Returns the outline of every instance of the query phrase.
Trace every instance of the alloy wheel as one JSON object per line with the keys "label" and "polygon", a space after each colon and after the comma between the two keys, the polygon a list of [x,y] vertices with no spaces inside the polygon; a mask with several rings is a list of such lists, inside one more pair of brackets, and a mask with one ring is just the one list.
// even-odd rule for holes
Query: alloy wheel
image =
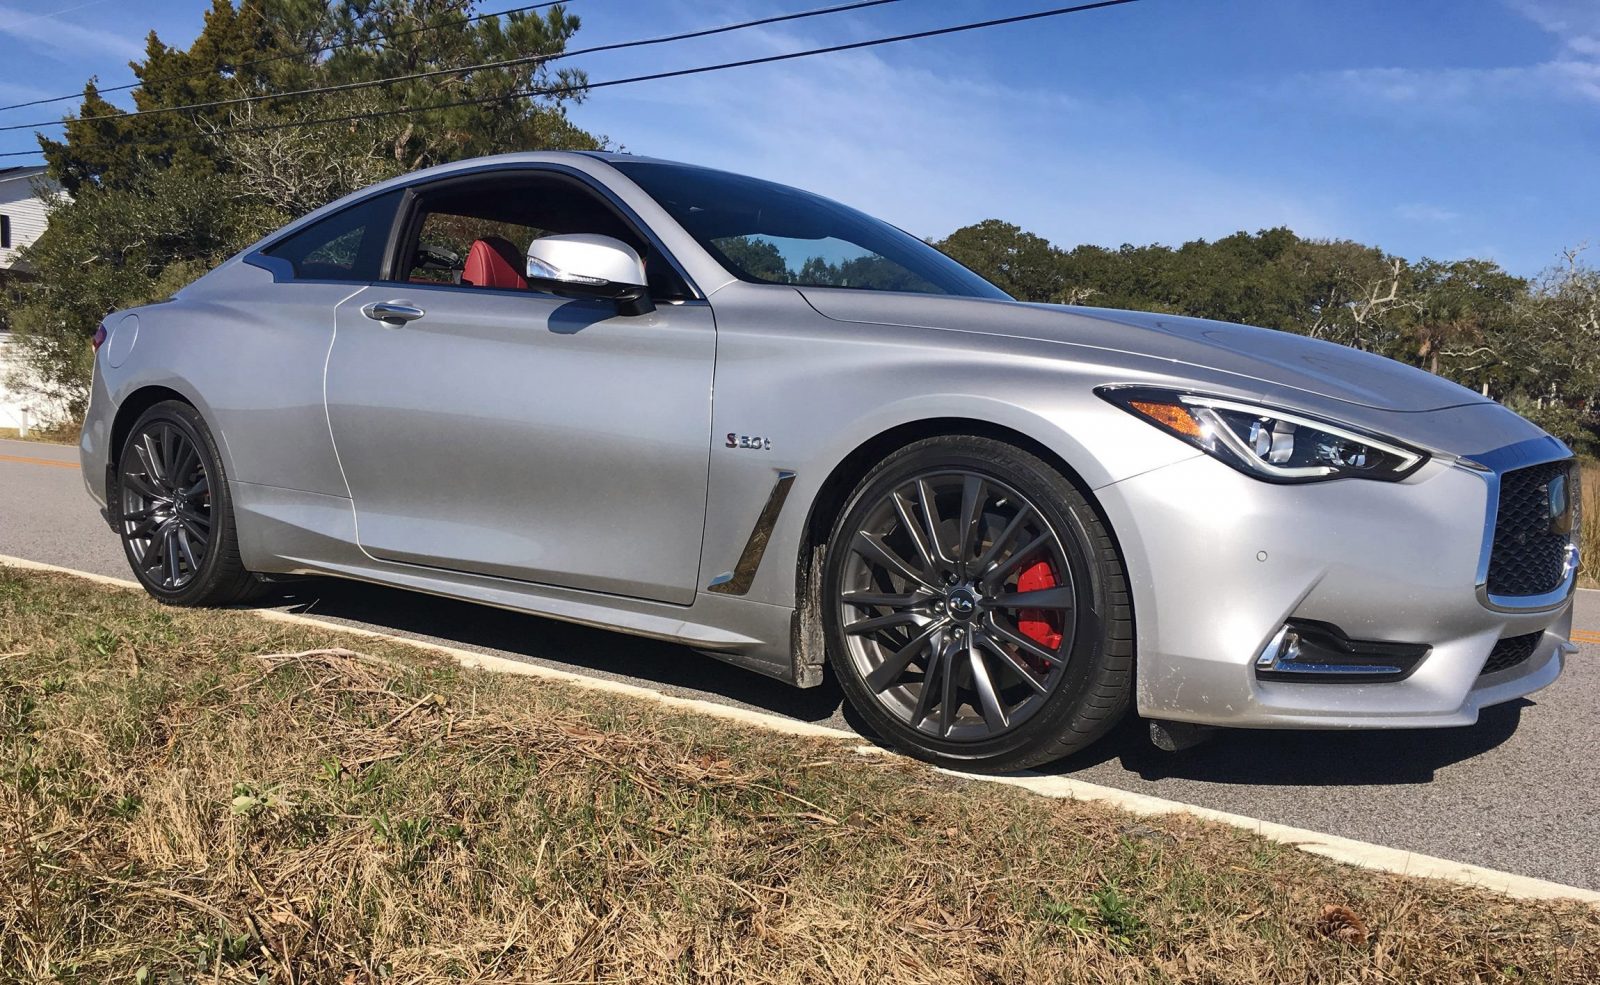
{"label": "alloy wheel", "polygon": [[886,710],[919,732],[946,742],[982,742],[1012,731],[1037,712],[1062,681],[1075,633],[1076,592],[1064,544],[1036,506],[998,478],[971,470],[940,470],[919,474],[895,486],[871,505],[849,543],[836,604],[849,655],[869,690]]}
{"label": "alloy wheel", "polygon": [[122,534],[138,570],[147,582],[165,591],[179,591],[192,582],[202,567],[211,541],[213,527],[210,479],[202,453],[193,437],[169,421],[155,420],[145,425],[131,440],[119,466],[120,514]]}

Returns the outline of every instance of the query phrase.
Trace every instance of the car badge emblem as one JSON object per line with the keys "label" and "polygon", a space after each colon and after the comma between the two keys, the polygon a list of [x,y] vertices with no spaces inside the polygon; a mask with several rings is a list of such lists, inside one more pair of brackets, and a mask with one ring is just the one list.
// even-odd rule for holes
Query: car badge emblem
{"label": "car badge emblem", "polygon": [[958,590],[949,596],[948,605],[951,615],[959,619],[965,619],[971,616],[976,608],[976,602],[972,595],[965,590]]}

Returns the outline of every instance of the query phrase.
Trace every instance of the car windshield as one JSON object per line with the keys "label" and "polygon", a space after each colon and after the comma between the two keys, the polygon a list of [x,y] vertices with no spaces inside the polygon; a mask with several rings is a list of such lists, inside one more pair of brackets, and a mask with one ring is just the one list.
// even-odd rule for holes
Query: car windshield
{"label": "car windshield", "polygon": [[827,199],[784,185],[699,167],[647,161],[621,161],[613,164],[660,204],[693,238],[735,276],[751,282],[1001,299],[1008,295],[924,242],[888,224]]}

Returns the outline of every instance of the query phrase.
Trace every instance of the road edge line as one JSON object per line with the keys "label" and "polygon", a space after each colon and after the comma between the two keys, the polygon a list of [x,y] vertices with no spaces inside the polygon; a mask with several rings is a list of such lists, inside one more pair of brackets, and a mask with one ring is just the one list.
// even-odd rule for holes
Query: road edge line
{"label": "road edge line", "polygon": [[1059,775],[979,776],[940,770],[949,774],[1017,786],[1044,797],[1102,802],[1139,816],[1183,815],[1242,829],[1274,842],[1340,863],[1405,876],[1435,879],[1493,891],[1515,898],[1577,901],[1600,906],[1600,892],[1325,833],[1109,787]]}
{"label": "road edge line", "polygon": [[[260,608],[240,608],[233,611],[250,614],[260,619],[345,633],[356,637],[397,642],[445,656],[468,668],[558,681],[590,690],[627,696],[650,701],[667,706],[799,736],[859,741],[863,738],[857,733],[761,712],[668,694],[648,687],[591,676],[396,634],[347,625],[313,616]],[[0,554],[0,567],[64,574],[115,587],[144,592],[138,582]]]}
{"label": "road edge line", "polygon": [[[1048,798],[1089,801],[1108,805],[1137,816],[1183,815],[1236,828],[1284,845],[1343,864],[1405,876],[1440,880],[1524,899],[1571,900],[1600,906],[1600,892],[1301,828],[1097,784],[1066,776],[1029,773],[1005,776],[982,775],[935,768],[936,772],[955,777],[1015,787]],[[784,734],[855,741],[860,752],[912,759],[879,747],[860,744],[863,737],[856,733],[772,714],[671,695],[650,688],[585,675],[394,634],[334,623],[317,617],[268,609],[237,609],[264,620],[404,644],[450,657],[463,667],[561,682],[594,691],[622,695]],[[143,591],[137,582],[0,554],[0,567],[70,575],[113,587]]]}

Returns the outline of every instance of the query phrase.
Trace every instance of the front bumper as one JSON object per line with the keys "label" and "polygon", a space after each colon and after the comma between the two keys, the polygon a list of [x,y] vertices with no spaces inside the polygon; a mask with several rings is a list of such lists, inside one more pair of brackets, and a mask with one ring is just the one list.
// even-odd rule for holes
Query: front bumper
{"label": "front bumper", "polygon": [[[1491,604],[1480,592],[1495,473],[1434,460],[1402,483],[1347,480],[1289,486],[1261,483],[1203,455],[1096,490],[1123,550],[1134,598],[1138,640],[1137,708],[1147,718],[1222,726],[1272,728],[1388,728],[1469,725],[1482,708],[1531,693],[1555,681],[1571,648],[1571,588],[1525,609]],[[1426,644],[1432,649],[1403,680],[1302,682],[1258,679],[1254,661],[1292,619],[1330,624],[1356,639]],[[1541,633],[1530,657],[1504,671],[1482,673],[1498,640]],[[1542,452],[1525,448],[1505,469],[1530,464]],[[1544,460],[1563,456],[1562,446],[1550,439]]]}

